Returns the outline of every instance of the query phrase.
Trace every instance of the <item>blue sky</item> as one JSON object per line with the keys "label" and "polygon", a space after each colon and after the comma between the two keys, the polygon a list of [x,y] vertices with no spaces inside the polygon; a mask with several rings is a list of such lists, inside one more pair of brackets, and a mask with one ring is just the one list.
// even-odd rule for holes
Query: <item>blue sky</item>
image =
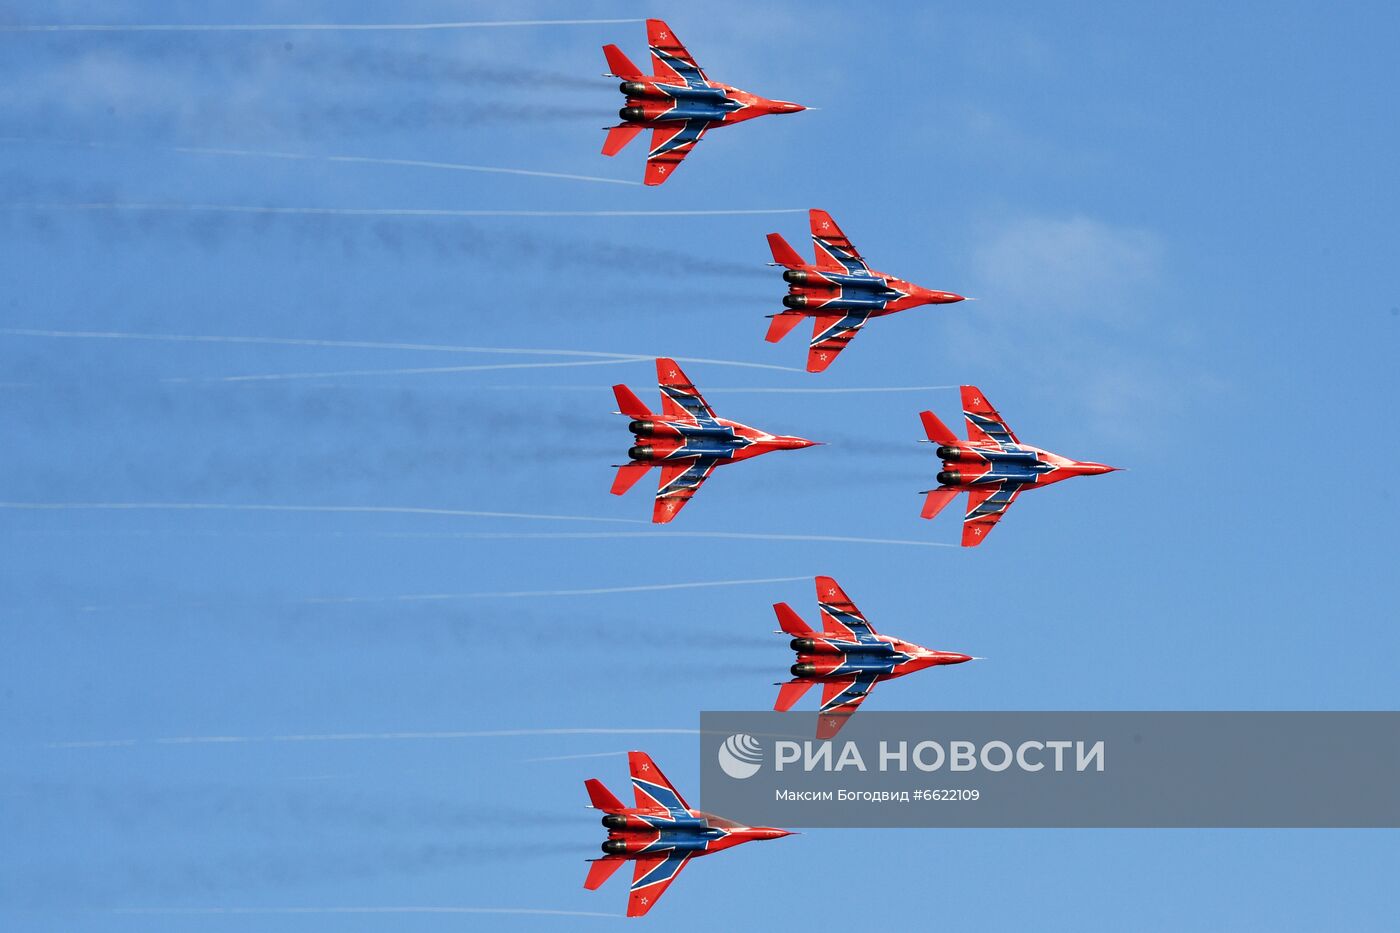
{"label": "blue sky", "polygon": [[[695,737],[666,733],[374,739],[388,733],[694,728],[698,709],[765,709],[789,659],[768,606],[781,599],[812,615],[811,574],[834,574],[879,630],[992,659],[887,685],[870,702],[877,709],[1394,709],[1396,493],[1366,468],[1393,462],[1399,305],[1393,65],[1400,15],[1388,4],[1184,4],[1166,12],[1085,4],[891,4],[857,15],[843,4],[373,4],[286,3],[21,5],[8,22],[258,23],[664,16],[714,78],[822,109],[713,133],[666,187],[176,151],[192,147],[448,162],[640,180],[640,149],[607,160],[596,153],[620,98],[599,74],[605,41],[642,56],[639,24],[419,32],[0,35],[0,427],[4,502],[395,507],[584,516],[588,521],[337,511],[3,509],[0,913],[15,930],[370,929],[386,918],[353,914],[185,916],[113,913],[114,909],[429,906],[622,912],[622,883],[589,894],[580,883],[601,836],[579,781],[623,785],[625,748],[642,747],[694,794]],[[840,899],[841,880],[879,891],[885,921],[988,928],[1385,927],[1398,860],[1394,832],[908,831],[819,831],[697,862],[652,918],[670,929],[707,929],[719,915],[755,925],[845,926],[868,905]],[[562,356],[22,335],[17,330],[116,332],[657,354],[801,367],[801,341],[762,342],[783,286],[765,263],[764,233],[804,239],[802,214],[694,217],[388,218],[46,210],[31,205],[79,202],[484,210],[829,209],[876,267],[980,300],[876,321],[825,376],[703,362],[685,368],[724,416],[831,443],[720,472],[670,531],[862,536],[912,544],[659,537],[641,523],[649,498],[606,494],[628,438],[606,387],[620,380],[652,399],[650,363],[405,374],[423,368],[583,360]],[[979,384],[1028,443],[1132,469],[1025,497],[984,548],[956,550],[955,520],[920,521],[919,496],[936,470],[916,417],[927,406],[954,420],[956,389],[817,395],[721,390],[955,385]],[[499,914],[392,918],[394,926],[529,929],[622,922],[606,918]],[[570,596],[473,596],[778,577],[788,583]]]}

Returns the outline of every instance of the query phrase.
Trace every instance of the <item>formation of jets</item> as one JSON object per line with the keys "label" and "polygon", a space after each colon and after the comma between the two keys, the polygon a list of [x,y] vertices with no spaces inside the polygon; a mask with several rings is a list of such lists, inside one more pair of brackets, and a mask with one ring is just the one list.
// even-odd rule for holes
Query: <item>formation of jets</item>
{"label": "formation of jets", "polygon": [[652,130],[644,178],[645,185],[662,185],[709,130],[770,114],[799,112],[807,108],[795,103],[767,99],[709,79],[664,21],[647,19],[648,44],[654,70],[652,75],[644,74],[616,45],[608,44],[603,50],[610,70],[607,76],[621,79],[619,90],[627,100],[619,112],[622,122],[609,130],[602,151],[605,156],[615,156],[646,128]]}
{"label": "formation of jets", "polygon": [[807,316],[813,318],[813,332],[809,345],[807,372],[823,372],[870,319],[928,304],[946,304],[966,300],[959,294],[926,288],[872,269],[826,211],[814,209],[808,212],[816,262],[808,265],[778,232],[767,235],[775,265],[784,267],[783,279],[790,287],[782,302],[787,310],[773,315],[766,339],[778,343]]}
{"label": "formation of jets", "polygon": [[601,846],[604,856],[592,861],[584,885],[589,891],[601,887],[625,862],[632,861],[634,869],[627,910],[627,917],[646,915],[691,858],[712,854],[749,842],[776,839],[792,834],[785,830],[767,827],[751,827],[691,808],[647,754],[632,750],[628,755],[635,805],[628,808],[596,778],[584,782],[592,807],[605,813],[600,822],[608,831],[608,838]]}
{"label": "formation of jets", "polygon": [[895,637],[878,634],[833,578],[819,575],[815,580],[821,624],[820,630],[811,629],[788,604],[780,603],[773,605],[782,632],[791,636],[790,647],[798,656],[791,668],[793,679],[781,684],[774,710],[786,713],[815,684],[823,685],[816,738],[832,739],[878,683],[931,667],[963,663],[975,659],[967,654],[929,649]]}
{"label": "formation of jets", "polygon": [[612,387],[619,407],[619,413],[630,418],[629,429],[634,436],[634,445],[628,450],[629,462],[619,466],[611,491],[615,495],[624,495],[652,466],[661,470],[653,511],[653,523],[666,523],[673,519],[718,466],[750,459],[777,450],[795,450],[818,444],[797,436],[775,435],[726,419],[719,418],[673,359],[661,358],[655,360],[662,407],[661,413],[652,413],[625,384]]}
{"label": "formation of jets", "polygon": [[[674,359],[656,359],[661,411],[652,412],[625,384],[613,386],[619,414],[628,418],[633,441],[626,463],[619,466],[610,492],[623,496],[654,466],[661,470],[651,518],[654,523],[672,522],[718,466],[750,459],[775,450],[796,450],[818,444],[802,437],[771,433],[717,416]],[[662,185],[709,130],[768,114],[804,111],[803,105],[764,98],[709,79],[666,22],[646,20],[652,72],[645,75],[615,44],[603,47],[610,77],[618,78],[625,103],[603,146],[603,155],[615,156],[646,128],[652,131],[644,178],[646,186]],[[925,287],[873,269],[827,211],[812,209],[808,216],[815,257],[808,263],[777,231],[767,236],[773,266],[781,267],[787,289],[782,310],[772,314],[765,340],[778,344],[806,318],[812,318],[806,372],[824,373],[869,320],[918,307],[965,301],[961,294]],[[813,686],[822,685],[815,738],[832,740],[878,683],[930,668],[956,665],[975,659],[968,654],[932,649],[875,631],[832,576],[815,577],[820,626],[810,626],[785,602],[772,606],[795,657],[789,681],[780,683],[774,710],[788,712]],[[638,917],[650,910],[690,859],[750,842],[790,835],[782,829],[746,826],[690,807],[646,754],[634,750],[628,756],[636,805],[627,807],[595,779],[585,782],[592,807],[602,811],[608,837],[588,872],[584,887],[596,890],[628,860],[635,865],[627,914]],[[1021,442],[979,388],[960,386],[967,438],[960,439],[930,410],[919,415],[941,465],[935,489],[925,490],[921,518],[932,519],[961,493],[968,493],[961,546],[978,547],[1022,492],[1075,476],[1103,474],[1118,469],[1098,462],[1074,460]]]}
{"label": "formation of jets", "polygon": [[938,445],[935,452],[944,465],[937,475],[938,487],[927,492],[921,517],[932,520],[958,493],[968,492],[968,503],[963,525],[962,546],[969,547],[980,544],[1021,493],[1028,489],[1046,486],[1076,476],[1105,474],[1119,469],[1100,463],[1074,460],[1020,442],[1004,420],[976,386],[964,385],[960,389],[969,440],[959,440],[931,410],[920,413],[929,441]]}

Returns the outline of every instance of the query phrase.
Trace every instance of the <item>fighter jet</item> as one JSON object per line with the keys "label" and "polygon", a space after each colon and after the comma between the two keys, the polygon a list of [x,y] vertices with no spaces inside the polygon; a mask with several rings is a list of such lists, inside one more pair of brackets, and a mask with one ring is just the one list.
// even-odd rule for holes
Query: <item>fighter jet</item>
{"label": "fighter jet", "polygon": [[921,516],[932,520],[959,492],[969,493],[961,543],[964,547],[979,546],[1023,490],[1046,486],[1071,477],[1112,472],[1120,468],[1094,462],[1073,460],[1020,442],[1002,418],[977,387],[964,384],[960,389],[969,440],[961,441],[929,410],[920,414],[929,442],[937,444],[936,454],[944,463],[936,478],[940,485],[927,493]]}
{"label": "fighter jet", "polygon": [[645,128],[653,129],[643,183],[653,186],[664,183],[707,131],[769,114],[798,112],[807,109],[800,104],[767,99],[709,79],[663,20],[650,19],[646,21],[654,75],[646,75],[613,44],[602,47],[610,70],[607,76],[623,79],[618,89],[627,99],[619,113],[622,123],[610,129],[601,152],[608,157],[617,154]]}
{"label": "fighter jet", "polygon": [[782,300],[788,310],[773,315],[766,339],[775,343],[783,339],[805,316],[815,320],[806,369],[810,372],[823,372],[870,319],[927,304],[945,304],[966,300],[959,294],[925,288],[871,269],[828,213],[814,208],[809,212],[811,234],[815,249],[815,265],[807,264],[778,232],[767,235],[775,265],[786,267],[782,277],[789,285],[789,292]]}
{"label": "fighter jet", "polygon": [[789,710],[815,683],[824,685],[815,738],[832,739],[869,694],[876,683],[935,666],[963,663],[975,658],[961,653],[931,650],[892,636],[878,635],[832,577],[818,575],[815,579],[822,630],[812,630],[786,602],[773,605],[782,632],[791,636],[790,646],[797,654],[797,662],[790,667],[794,680],[781,684],[774,710],[781,712]]}
{"label": "fighter jet", "polygon": [[661,414],[652,413],[625,384],[612,386],[620,410],[616,413],[632,418],[628,426],[636,441],[628,452],[630,463],[620,465],[611,489],[612,495],[624,495],[652,466],[662,468],[651,521],[658,523],[670,522],[718,466],[749,459],[776,450],[791,450],[815,446],[819,443],[794,436],[775,435],[726,419],[718,418],[674,360],[659,357],[656,362],[662,405]]}
{"label": "fighter jet", "polygon": [[648,912],[691,858],[706,855],[752,841],[774,839],[792,834],[785,830],[765,827],[750,827],[690,808],[646,753],[639,751],[629,751],[629,765],[636,807],[625,807],[601,782],[593,778],[584,782],[593,808],[603,810],[602,825],[608,829],[608,838],[601,846],[604,856],[593,861],[583,886],[590,891],[601,887],[626,860],[635,862],[627,913],[628,917],[642,916]]}

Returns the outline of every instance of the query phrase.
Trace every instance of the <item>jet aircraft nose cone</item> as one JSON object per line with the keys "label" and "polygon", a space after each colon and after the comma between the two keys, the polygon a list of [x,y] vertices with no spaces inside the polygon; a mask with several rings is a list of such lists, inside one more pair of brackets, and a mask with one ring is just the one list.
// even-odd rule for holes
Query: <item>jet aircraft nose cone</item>
{"label": "jet aircraft nose cone", "polygon": [[963,654],[949,652],[944,655],[945,659],[945,663],[953,664],[962,663],[975,659],[974,657]]}
{"label": "jet aircraft nose cone", "polygon": [[772,102],[773,112],[778,113],[793,113],[803,111],[809,109],[803,105],[791,102],[779,101]]}
{"label": "jet aircraft nose cone", "polygon": [[1084,473],[1088,475],[1098,475],[1117,471],[1121,468],[1099,463],[1085,462],[1078,465]]}
{"label": "jet aircraft nose cone", "polygon": [[823,442],[814,441],[794,436],[785,436],[777,439],[780,445],[783,449],[800,449],[817,446],[823,446]]}
{"label": "jet aircraft nose cone", "polygon": [[756,839],[775,839],[785,837],[795,833],[780,829],[768,827],[756,827],[751,829]]}

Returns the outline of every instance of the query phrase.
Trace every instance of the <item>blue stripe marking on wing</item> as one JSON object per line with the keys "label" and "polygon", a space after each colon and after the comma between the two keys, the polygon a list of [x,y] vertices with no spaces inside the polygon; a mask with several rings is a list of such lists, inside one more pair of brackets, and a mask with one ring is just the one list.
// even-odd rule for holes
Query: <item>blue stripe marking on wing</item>
{"label": "blue stripe marking on wing", "polygon": [[1004,482],[1001,487],[992,492],[990,496],[968,512],[965,518],[965,522],[1000,514],[1006,511],[1019,489],[1021,484]]}
{"label": "blue stripe marking on wing", "polygon": [[855,676],[853,683],[830,701],[822,706],[819,712],[826,712],[843,706],[862,701],[872,688],[878,678],[878,674],[874,672],[862,672]]}
{"label": "blue stripe marking on wing", "polygon": [[849,330],[851,336],[867,323],[872,311],[855,311],[850,312],[827,328],[813,336],[809,346],[813,348]]}
{"label": "blue stripe marking on wing", "polygon": [[827,602],[819,602],[819,610],[829,616],[835,621],[851,630],[856,636],[867,635],[873,635],[873,629],[865,619],[853,612],[839,608],[834,604]]}
{"label": "blue stripe marking on wing", "polygon": [[650,50],[655,57],[678,74],[686,83],[689,87],[698,89],[708,87],[708,83],[699,67],[656,46],[651,46]]}
{"label": "blue stripe marking on wing", "polygon": [[660,155],[694,145],[708,126],[711,121],[706,119],[687,119],[680,131],[660,145],[650,151],[648,158],[653,159]]}
{"label": "blue stripe marking on wing", "polygon": [[633,891],[660,883],[668,882],[675,877],[689,856],[689,852],[677,851],[671,851],[666,858],[643,876],[634,880],[631,889]]}
{"label": "blue stripe marking on wing", "polygon": [[679,386],[663,384],[659,386],[660,391],[676,405],[696,420],[699,424],[718,427],[718,422],[710,412],[697,391],[689,391]]}
{"label": "blue stripe marking on wing", "polygon": [[965,418],[983,432],[1004,450],[1010,450],[1019,449],[1008,428],[1001,422],[975,412],[965,411]]}
{"label": "blue stripe marking on wing", "polygon": [[823,249],[828,253],[851,275],[866,276],[872,276],[869,268],[861,258],[853,252],[835,245],[832,240],[814,234],[813,238],[819,247]]}
{"label": "blue stripe marking on wing", "polygon": [[660,805],[668,810],[685,812],[688,816],[688,811],[676,793],[666,786],[633,778],[634,787],[657,801]]}
{"label": "blue stripe marking on wing", "polygon": [[716,459],[711,457],[698,457],[682,473],[678,475],[670,482],[658,489],[656,498],[661,499],[675,496],[679,490],[689,489],[694,493],[713,470],[716,464]]}

